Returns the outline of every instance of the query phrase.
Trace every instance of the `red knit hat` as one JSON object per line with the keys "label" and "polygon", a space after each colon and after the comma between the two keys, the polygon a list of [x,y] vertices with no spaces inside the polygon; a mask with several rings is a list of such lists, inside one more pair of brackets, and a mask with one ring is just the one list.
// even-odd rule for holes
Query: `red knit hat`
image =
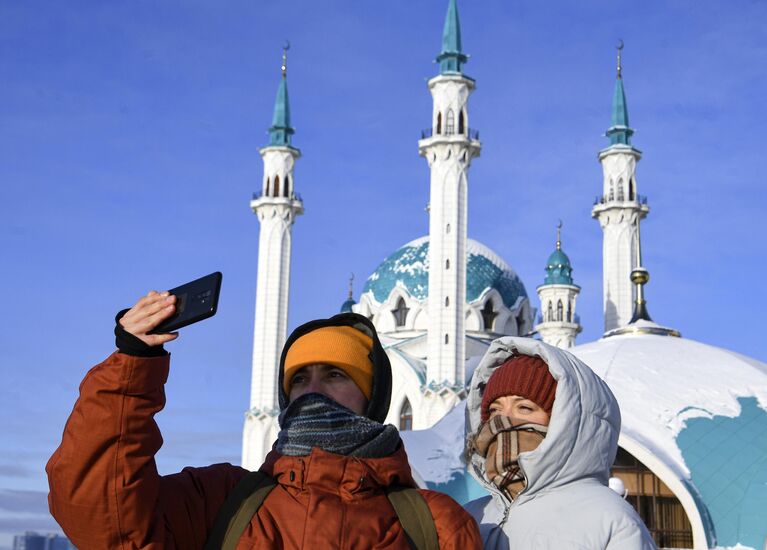
{"label": "red knit hat", "polygon": [[510,358],[501,365],[495,369],[484,389],[481,407],[481,421],[486,422],[490,415],[490,407],[497,398],[509,395],[516,395],[531,400],[550,414],[553,406],[557,384],[556,380],[550,374],[547,364],[540,358],[526,355],[518,355]]}

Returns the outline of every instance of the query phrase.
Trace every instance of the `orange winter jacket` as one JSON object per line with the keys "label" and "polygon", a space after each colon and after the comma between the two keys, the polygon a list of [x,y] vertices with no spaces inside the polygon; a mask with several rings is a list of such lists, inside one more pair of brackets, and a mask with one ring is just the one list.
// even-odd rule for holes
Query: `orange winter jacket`
{"label": "orange winter jacket", "polygon": [[[231,490],[248,471],[228,463],[201,468],[186,468],[178,474],[159,476],[153,457],[163,442],[153,417],[165,404],[164,386],[169,372],[169,357],[142,358],[115,353],[90,371],[80,386],[80,396],[65,427],[62,443],[46,465],[50,485],[49,504],[51,512],[78,549],[202,549],[219,510]],[[278,482],[244,532],[237,546],[238,550],[276,548],[341,549],[390,548],[409,549],[407,538],[383,490],[388,485],[414,486],[405,451],[402,447],[391,456],[375,459],[347,457],[314,449],[308,457],[291,457],[271,451],[260,470],[275,477]],[[441,548],[466,550],[482,547],[476,523],[451,497],[434,491],[422,491],[434,519]]]}

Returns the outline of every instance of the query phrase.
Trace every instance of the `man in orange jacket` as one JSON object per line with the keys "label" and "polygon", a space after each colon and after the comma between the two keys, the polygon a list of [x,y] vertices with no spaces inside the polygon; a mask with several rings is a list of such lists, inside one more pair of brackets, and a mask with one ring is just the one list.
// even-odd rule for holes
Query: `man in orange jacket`
{"label": "man in orange jacket", "polygon": [[[391,389],[391,369],[372,323],[358,314],[341,314],[329,319],[313,321],[296,329],[287,341],[281,357],[278,391],[281,410],[279,438],[259,471],[276,482],[235,541],[237,548],[411,548],[414,544],[386,495],[395,487],[415,487],[407,458],[396,428],[382,424],[388,411]],[[88,373],[80,387],[80,395],[65,428],[62,442],[47,464],[50,511],[79,550],[117,548],[203,548],[209,539],[221,507],[248,471],[229,464],[218,464],[160,477],[153,460],[163,441],[153,416],[165,406],[164,386],[169,372],[169,356],[162,346],[178,334],[147,334],[175,311],[175,296],[152,291],[118,319],[115,331],[118,350]],[[477,524],[451,497],[434,491],[418,490],[430,513],[440,548],[468,549],[481,547]]]}

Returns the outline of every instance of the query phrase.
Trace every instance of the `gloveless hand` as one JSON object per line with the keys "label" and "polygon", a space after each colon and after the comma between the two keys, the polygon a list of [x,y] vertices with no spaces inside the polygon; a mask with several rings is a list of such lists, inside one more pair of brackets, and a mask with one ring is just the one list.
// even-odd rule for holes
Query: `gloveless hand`
{"label": "gloveless hand", "polygon": [[175,311],[176,296],[172,295],[168,292],[151,291],[141,299],[118,321],[125,331],[135,336],[150,346],[158,346],[178,338],[178,332],[163,334],[147,334],[165,320],[173,315]]}

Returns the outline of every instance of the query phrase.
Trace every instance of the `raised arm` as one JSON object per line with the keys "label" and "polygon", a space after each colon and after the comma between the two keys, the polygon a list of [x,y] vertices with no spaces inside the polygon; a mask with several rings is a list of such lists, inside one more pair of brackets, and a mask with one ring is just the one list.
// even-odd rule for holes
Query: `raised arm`
{"label": "raised arm", "polygon": [[[153,292],[143,298],[120,319],[120,326],[128,335],[126,344],[87,374],[80,387],[80,395],[65,427],[62,442],[46,466],[50,486],[49,503],[50,511],[79,550],[115,548],[201,548],[220,505],[245,470],[226,464],[197,469],[189,468],[178,474],[162,478],[157,472],[154,456],[162,444],[162,438],[154,417],[165,405],[164,385],[169,373],[169,357],[161,345],[176,338],[175,334],[151,335],[145,334],[172,314],[174,297]],[[143,357],[121,352],[124,347]]]}

